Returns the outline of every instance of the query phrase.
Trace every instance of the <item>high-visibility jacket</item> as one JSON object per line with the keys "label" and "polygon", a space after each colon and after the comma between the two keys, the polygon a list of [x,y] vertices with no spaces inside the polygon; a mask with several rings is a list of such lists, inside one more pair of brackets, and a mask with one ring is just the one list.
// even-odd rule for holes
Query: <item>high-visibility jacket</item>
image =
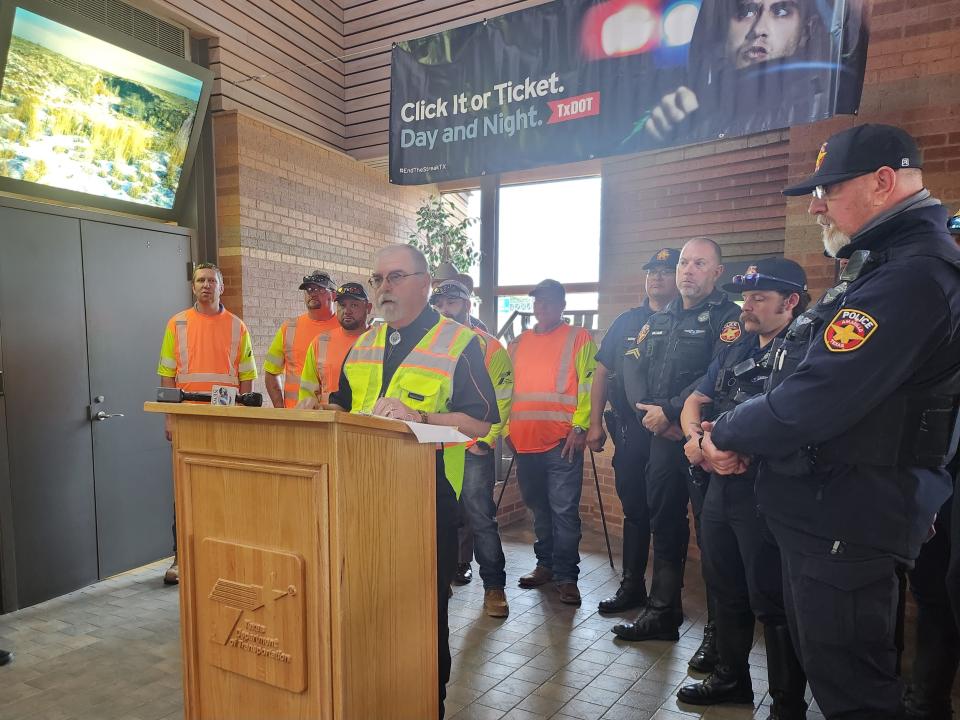
{"label": "high-visibility jacket", "polygon": [[263,370],[274,375],[284,374],[284,405],[288,408],[295,407],[298,401],[301,375],[307,351],[312,341],[319,333],[339,327],[339,323],[335,315],[325,320],[317,321],[310,318],[307,312],[298,317],[289,319],[283,322],[277,332],[268,350]]}
{"label": "high-visibility jacket", "polygon": [[[473,331],[453,321],[440,316],[438,321],[408,354],[395,371],[383,396],[399,399],[410,408],[428,413],[445,412],[452,396],[454,373],[460,357],[475,335]],[[352,398],[351,412],[371,412],[380,394],[383,377],[383,358],[386,345],[386,323],[375,326],[360,336],[347,356],[343,368],[350,386]],[[443,455],[446,478],[459,498],[463,482],[465,444],[444,445]]]}
{"label": "high-visibility jacket", "polygon": [[249,333],[244,323],[235,315],[227,311],[221,305],[221,311],[216,315],[206,315],[193,308],[178,313],[168,321],[160,355],[160,359],[157,372],[161,377],[174,377],[177,387],[189,392],[210,392],[213,385],[239,387],[240,381],[257,379],[257,371]]}
{"label": "high-visibility jacket", "polygon": [[304,361],[300,379],[299,400],[316,397],[322,402],[327,402],[331,393],[338,391],[341,369],[346,356],[362,333],[350,333],[338,324],[337,328],[319,333],[310,343]]}
{"label": "high-visibility jacket", "polygon": [[591,386],[596,365],[595,357],[597,350],[589,331],[562,323],[547,333],[538,333],[533,330],[527,330],[511,343],[509,348],[514,370],[514,384],[511,412],[507,433],[518,452],[542,452],[551,449],[567,437],[573,425],[585,429],[589,428]]}
{"label": "high-visibility jacket", "polygon": [[508,353],[498,339],[477,327],[472,327],[473,332],[479,337],[484,354],[485,367],[493,385],[500,417],[500,421],[491,425],[489,433],[484,437],[476,439],[492,447],[503,430],[507,423],[510,412],[514,382],[512,362]]}

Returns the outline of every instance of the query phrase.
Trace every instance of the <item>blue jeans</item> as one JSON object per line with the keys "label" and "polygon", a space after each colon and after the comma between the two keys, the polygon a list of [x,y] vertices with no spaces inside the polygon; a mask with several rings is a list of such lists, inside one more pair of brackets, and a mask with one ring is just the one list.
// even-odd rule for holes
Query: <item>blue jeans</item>
{"label": "blue jeans", "polygon": [[461,514],[464,523],[460,529],[460,550],[459,559],[461,563],[469,563],[474,554],[478,562],[480,575],[485,589],[506,587],[505,560],[496,518],[496,507],[493,497],[495,478],[494,453],[490,450],[484,455],[476,455],[468,450],[466,454],[463,486],[460,498]]}
{"label": "blue jeans", "polygon": [[533,511],[536,540],[534,550],[538,565],[552,570],[557,583],[576,582],[579,572],[579,542],[581,538],[581,522],[579,510],[583,478],[583,452],[575,453],[573,463],[561,457],[562,442],[552,449],[539,453],[517,453],[517,473],[520,490],[525,504]]}

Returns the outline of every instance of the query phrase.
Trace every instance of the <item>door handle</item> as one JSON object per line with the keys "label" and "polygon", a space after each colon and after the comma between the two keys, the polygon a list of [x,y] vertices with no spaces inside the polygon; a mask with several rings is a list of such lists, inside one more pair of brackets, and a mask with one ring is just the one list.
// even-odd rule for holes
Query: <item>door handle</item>
{"label": "door handle", "polygon": [[111,418],[120,417],[120,418],[124,417],[124,413],[107,413],[101,410],[96,413],[91,415],[91,421],[103,421]]}

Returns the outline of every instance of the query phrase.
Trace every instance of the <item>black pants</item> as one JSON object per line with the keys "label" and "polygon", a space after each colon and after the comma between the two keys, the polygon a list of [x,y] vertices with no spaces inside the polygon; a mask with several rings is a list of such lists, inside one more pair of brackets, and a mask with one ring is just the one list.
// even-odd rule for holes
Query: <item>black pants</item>
{"label": "black pants", "polygon": [[457,567],[458,543],[457,526],[446,523],[437,525],[437,538],[438,648],[439,713],[440,720],[444,717],[444,703],[446,695],[446,685],[450,678],[451,666],[451,657],[449,647],[448,607],[449,595],[449,588]]}
{"label": "black pants", "polygon": [[[705,541],[703,549],[703,570],[716,604],[718,635],[744,627],[753,627],[754,617],[764,624],[781,625],[786,624],[779,548],[757,508],[753,484],[751,478],[712,476],[706,496],[701,521]],[[738,673],[746,673],[752,641],[752,635],[739,647],[735,644],[721,643],[723,664]]]}
{"label": "black pants", "polygon": [[[646,469],[650,452],[650,434],[637,422],[619,422],[615,427],[608,424],[615,447],[612,463],[615,476],[615,487],[622,506],[625,524],[632,524],[641,538],[645,539],[636,549],[635,563],[631,566],[627,558],[624,558],[624,567],[641,567],[645,570],[649,548],[650,524],[650,514],[647,501]],[[643,570],[638,574],[643,575]]]}
{"label": "black pants", "polygon": [[650,451],[646,477],[646,491],[653,546],[655,556],[668,563],[681,563],[685,561],[689,539],[689,529],[686,510],[689,497],[688,484],[689,480],[688,463],[681,443],[653,436],[650,445]]}
{"label": "black pants", "polygon": [[[956,623],[960,628],[960,501],[955,500],[952,505],[950,534],[951,544],[951,554],[949,562],[946,583],[951,602]],[[953,466],[955,472],[954,499],[960,491],[960,471],[956,471],[957,461],[955,460]]]}
{"label": "black pants", "polygon": [[881,551],[849,545],[835,545],[834,541],[806,535],[768,519],[768,523],[780,549],[783,567],[785,609],[792,639],[815,699],[828,720],[887,720],[902,717],[902,685],[897,673],[897,650],[895,640],[899,594],[898,566],[905,564],[902,559]]}

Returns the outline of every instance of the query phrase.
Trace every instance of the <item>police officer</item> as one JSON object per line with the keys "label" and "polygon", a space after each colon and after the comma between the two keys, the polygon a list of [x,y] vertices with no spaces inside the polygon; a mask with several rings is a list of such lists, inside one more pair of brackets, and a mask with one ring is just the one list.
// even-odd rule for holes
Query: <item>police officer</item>
{"label": "police officer", "polygon": [[[699,522],[703,484],[690,476],[678,423],[684,400],[694,389],[718,350],[740,338],[739,307],[714,287],[723,270],[720,248],[712,239],[700,237],[690,240],[682,249],[676,272],[679,297],[670,302],[665,310],[652,316],[638,334],[636,346],[625,355],[624,378],[627,396],[640,412],[643,426],[653,433],[647,470],[647,496],[653,540],[654,566],[649,602],[634,623],[616,625],[612,631],[624,640],[677,640],[682,617],[680,597],[689,535],[686,508],[689,499],[693,504],[698,543],[702,544]],[[690,660],[691,668],[709,673],[716,662],[710,595],[708,587],[708,622],[702,645]]]}
{"label": "police officer", "polygon": [[946,209],[923,188],[920,153],[914,140],[898,127],[866,124],[839,132],[822,145],[813,175],[783,191],[790,195],[813,193],[808,212],[817,216],[828,252],[848,260],[837,286],[793,322],[775,351],[766,394],[748,401],[704,426],[703,453],[719,475],[738,471],[747,456],[763,454],[756,488],[758,501],[781,550],[786,606],[791,633],[817,703],[827,718],[902,718],[902,684],[897,675],[896,618],[899,595],[898,567],[912,565],[939,509],[951,491],[951,480],[942,465],[953,452],[960,383],[960,251],[945,232]]}
{"label": "police officer", "polygon": [[[702,557],[704,574],[715,600],[715,623],[719,661],[714,672],[703,681],[681,688],[677,696],[681,701],[703,705],[752,702],[754,698],[748,660],[754,637],[754,615],[764,625],[769,689],[773,702],[770,717],[776,720],[803,720],[807,706],[804,700],[806,682],[789,637],[784,608],[779,550],[757,510],[754,491],[755,465],[748,465],[742,473],[724,476],[711,475],[700,520],[704,538]],[[699,447],[703,409],[712,404],[712,418],[761,393],[770,372],[773,342],[808,305],[805,272],[796,262],[774,257],[759,262],[722,289],[743,295],[741,319],[745,332],[738,341],[727,347],[715,358],[696,391],[687,398],[680,420],[686,439],[685,452],[692,465],[701,465],[704,459]]]}
{"label": "police officer", "polygon": [[[597,363],[591,394],[591,416],[586,445],[594,452],[602,451],[606,436],[603,427],[604,418],[614,444],[613,464],[616,489],[624,512],[622,563],[623,573],[621,584],[614,595],[599,602],[599,612],[614,613],[645,606],[647,599],[645,577],[650,541],[650,526],[646,500],[645,470],[649,454],[650,434],[641,424],[627,399],[622,378],[624,354],[636,346],[636,336],[652,314],[662,310],[678,295],[674,276],[680,252],[671,248],[664,248],[657,251],[645,266],[645,299],[642,305],[622,313],[611,325],[604,337],[596,357]],[[611,410],[603,412],[609,399]]]}

